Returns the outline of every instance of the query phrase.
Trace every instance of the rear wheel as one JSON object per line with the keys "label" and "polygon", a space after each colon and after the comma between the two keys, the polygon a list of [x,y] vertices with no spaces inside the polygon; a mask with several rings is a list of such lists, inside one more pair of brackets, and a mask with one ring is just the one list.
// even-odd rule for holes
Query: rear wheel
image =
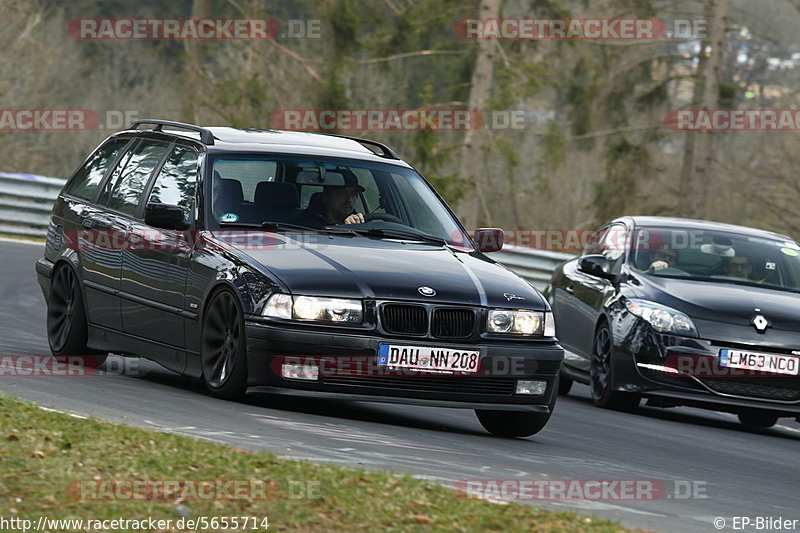
{"label": "rear wheel", "polygon": [[741,424],[750,428],[768,428],[774,426],[777,422],[779,418],[778,416],[768,412],[750,411],[744,411],[746,412],[741,412],[737,415]]}
{"label": "rear wheel", "polygon": [[201,336],[201,358],[203,382],[211,395],[222,399],[237,400],[244,398],[247,387],[247,362],[243,315],[237,298],[228,290],[222,290],[213,295],[204,314]]}
{"label": "rear wheel", "polygon": [[636,409],[640,402],[640,397],[635,394],[612,390],[614,380],[613,353],[613,339],[608,324],[604,321],[598,328],[596,332],[590,371],[591,377],[590,385],[593,402],[599,407],[625,411],[630,411]]}
{"label": "rear wheel", "polygon": [[476,416],[483,427],[490,433],[499,437],[527,437],[535,434],[545,427],[552,413],[534,413],[509,411],[475,410]]}
{"label": "rear wheel", "polygon": [[[84,305],[79,281],[74,270],[65,263],[56,268],[53,274],[47,305],[47,336],[51,352],[55,356],[85,356],[91,352],[87,347],[88,337],[88,328]],[[104,364],[107,355],[91,355],[91,361],[86,361],[97,366]]]}

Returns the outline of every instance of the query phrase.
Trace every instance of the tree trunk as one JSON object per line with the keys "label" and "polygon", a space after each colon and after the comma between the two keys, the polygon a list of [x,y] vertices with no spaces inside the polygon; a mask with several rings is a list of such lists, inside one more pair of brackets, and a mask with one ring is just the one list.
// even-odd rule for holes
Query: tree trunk
{"label": "tree trunk", "polygon": [[[707,38],[701,41],[701,48],[691,107],[695,109],[716,109],[719,105],[719,80],[724,56],[724,42],[727,25],[727,18],[730,11],[730,0],[705,0],[705,16],[709,23]],[[709,131],[704,132],[688,131],[686,135],[682,166],[679,180],[680,204],[679,211],[684,216],[703,218],[707,211],[709,186],[711,180],[712,154],[714,133]]]}
{"label": "tree trunk", "polygon": [[[469,230],[474,229],[482,219],[489,223],[484,195],[487,183],[485,159],[489,142],[488,129],[471,129],[466,131],[460,153],[458,168],[458,175],[462,183],[463,194],[457,205],[456,210],[464,226]],[[494,39],[480,39],[478,43],[478,51],[471,79],[468,108],[473,114],[475,111],[486,112],[486,104],[490,97],[493,83],[493,65],[496,43]],[[495,19],[499,17],[501,0],[480,0],[479,19]]]}
{"label": "tree trunk", "polygon": [[[184,69],[185,79],[187,80],[186,87],[195,94],[199,95],[203,94],[202,86],[203,82],[202,70],[206,55],[206,44],[204,40],[198,39],[188,39],[183,42],[187,58]],[[195,19],[202,18],[207,18],[211,16],[210,0],[192,0],[191,18]],[[197,123],[199,119],[198,112],[198,102],[201,98],[186,98],[184,108],[183,119],[191,123]]]}

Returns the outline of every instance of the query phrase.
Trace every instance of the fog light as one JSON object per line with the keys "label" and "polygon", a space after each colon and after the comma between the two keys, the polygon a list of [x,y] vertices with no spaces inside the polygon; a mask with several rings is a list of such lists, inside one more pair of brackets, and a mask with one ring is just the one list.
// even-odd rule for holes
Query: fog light
{"label": "fog light", "polygon": [[319,368],[315,365],[292,363],[283,363],[281,366],[281,376],[286,379],[309,380],[315,381],[318,380],[319,374]]}
{"label": "fog light", "polygon": [[547,381],[519,380],[516,387],[516,394],[535,395],[544,395],[547,387]]}

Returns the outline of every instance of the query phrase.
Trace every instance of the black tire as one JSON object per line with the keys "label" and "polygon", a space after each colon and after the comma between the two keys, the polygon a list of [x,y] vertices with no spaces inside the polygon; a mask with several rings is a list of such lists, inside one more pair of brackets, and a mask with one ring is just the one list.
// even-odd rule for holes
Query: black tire
{"label": "black tire", "polygon": [[211,297],[203,315],[203,321],[201,335],[201,352],[202,380],[210,395],[219,398],[231,400],[240,400],[244,398],[247,387],[247,365],[246,342],[243,313],[237,297],[230,290],[224,289],[217,292]]}
{"label": "black tire", "polygon": [[538,413],[507,411],[481,410],[476,409],[475,412],[478,419],[482,426],[491,434],[500,437],[525,437],[533,435],[537,433],[545,427],[552,413]]}
{"label": "black tire", "polygon": [[607,322],[601,322],[596,331],[595,336],[590,371],[590,386],[592,399],[595,405],[599,407],[623,411],[633,411],[638,407],[641,397],[636,394],[611,390],[614,382],[613,354],[613,339]]}
{"label": "black tire", "polygon": [[558,387],[558,394],[564,396],[568,395],[571,389],[574,382],[573,380],[565,376],[563,372],[559,374]]}
{"label": "black tire", "polygon": [[739,420],[741,424],[748,428],[763,429],[771,427],[777,423],[779,416],[767,412],[751,411],[744,411],[737,414]]}
{"label": "black tire", "polygon": [[88,338],[88,327],[80,282],[73,268],[66,264],[61,264],[54,270],[47,302],[47,333],[48,343],[52,354],[57,357],[74,356],[81,356],[85,357],[92,354],[84,363],[98,367],[105,362],[107,355],[97,354],[89,350],[87,346]]}

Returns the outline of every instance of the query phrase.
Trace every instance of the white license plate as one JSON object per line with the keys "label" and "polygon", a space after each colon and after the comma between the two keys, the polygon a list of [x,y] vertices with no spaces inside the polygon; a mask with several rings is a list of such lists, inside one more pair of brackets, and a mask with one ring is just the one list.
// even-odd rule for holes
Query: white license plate
{"label": "white license plate", "polygon": [[378,350],[378,365],[393,368],[397,368],[436,372],[437,373],[478,373],[480,358],[480,352],[476,350],[449,349],[445,348],[403,345],[380,344]]}
{"label": "white license plate", "polygon": [[764,353],[750,352],[737,350],[721,349],[719,355],[719,364],[724,367],[745,369],[780,374],[793,375],[797,375],[800,370],[800,358],[794,356]]}

